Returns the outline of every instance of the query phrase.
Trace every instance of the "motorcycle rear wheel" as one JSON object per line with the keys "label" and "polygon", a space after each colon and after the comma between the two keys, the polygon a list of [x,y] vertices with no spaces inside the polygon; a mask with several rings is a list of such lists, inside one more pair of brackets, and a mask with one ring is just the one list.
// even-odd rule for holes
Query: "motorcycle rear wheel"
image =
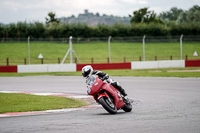
{"label": "motorcycle rear wheel", "polygon": [[111,114],[116,114],[117,113],[117,109],[113,101],[114,100],[112,100],[108,98],[103,96],[103,98],[102,96],[99,100],[99,103],[103,106],[105,110]]}

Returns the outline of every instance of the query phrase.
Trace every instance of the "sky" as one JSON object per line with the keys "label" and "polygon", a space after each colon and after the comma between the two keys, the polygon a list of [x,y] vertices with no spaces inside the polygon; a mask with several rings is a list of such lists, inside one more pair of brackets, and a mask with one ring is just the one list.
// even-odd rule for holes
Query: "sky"
{"label": "sky", "polygon": [[22,22],[26,21],[27,22],[33,22],[37,21],[41,22],[45,22],[45,18],[49,12],[53,12],[56,13],[56,18],[63,17],[68,17],[74,15],[76,18],[80,13],[84,13],[84,10],[87,9],[91,12],[95,14],[98,12],[101,15],[105,14],[108,15],[120,16],[124,17],[124,16],[128,17],[129,14],[132,15],[134,11],[144,7],[149,7],[150,10],[153,10],[158,14],[164,11],[168,11],[173,7],[181,8],[182,9],[187,10],[193,6],[194,5],[199,5],[200,7],[200,0],[0,0],[0,23],[7,24],[12,23],[16,23],[20,21]]}

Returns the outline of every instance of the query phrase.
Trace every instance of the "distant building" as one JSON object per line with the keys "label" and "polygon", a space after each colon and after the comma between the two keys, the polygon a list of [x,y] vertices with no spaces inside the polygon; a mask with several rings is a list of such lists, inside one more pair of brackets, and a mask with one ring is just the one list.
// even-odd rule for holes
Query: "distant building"
{"label": "distant building", "polygon": [[91,17],[95,15],[92,13],[88,13],[90,12],[86,9],[85,11],[84,9],[84,14],[79,14],[78,17]]}
{"label": "distant building", "polygon": [[83,11],[85,11],[85,14],[88,14],[88,10],[87,9]]}
{"label": "distant building", "polygon": [[109,26],[113,26],[111,25],[122,23],[120,24],[125,24],[129,25],[130,23],[130,17],[118,17],[116,16],[103,14],[102,16],[98,13],[95,14],[91,13],[86,9],[85,11],[84,9],[84,13],[78,15],[78,17],[76,17],[73,15],[70,17],[64,17],[60,18],[61,22],[67,23],[69,24],[74,23],[72,24],[79,23],[83,23],[88,25],[89,26],[96,26],[102,24],[108,25]]}

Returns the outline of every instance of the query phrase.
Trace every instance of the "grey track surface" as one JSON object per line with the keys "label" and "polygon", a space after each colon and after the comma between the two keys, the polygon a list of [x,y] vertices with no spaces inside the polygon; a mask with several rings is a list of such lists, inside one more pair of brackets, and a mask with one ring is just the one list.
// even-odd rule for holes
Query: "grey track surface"
{"label": "grey track surface", "polygon": [[[122,86],[126,89],[128,96],[134,100],[133,107],[133,111],[130,113],[125,113],[121,110],[115,115],[110,115],[102,108],[95,108],[78,111],[55,113],[36,115],[14,117],[0,118],[0,132],[3,133],[47,133],[64,133],[69,132],[73,133],[104,132],[114,132],[119,133],[124,132],[131,133],[135,132],[162,133],[169,133],[173,132],[180,133],[200,133],[200,78],[154,78],[132,77],[114,77],[112,78],[120,82]],[[34,92],[60,92],[65,93],[86,94],[85,81],[82,77],[74,76],[34,76],[32,77],[0,77],[0,91],[11,91]]]}

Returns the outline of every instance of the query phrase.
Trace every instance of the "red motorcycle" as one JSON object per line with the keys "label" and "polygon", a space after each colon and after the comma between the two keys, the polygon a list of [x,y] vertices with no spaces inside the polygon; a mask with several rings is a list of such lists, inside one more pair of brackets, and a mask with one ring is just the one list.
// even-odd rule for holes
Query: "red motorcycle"
{"label": "red motorcycle", "polygon": [[122,109],[126,112],[130,112],[132,110],[132,106],[128,98],[126,98],[122,95],[121,95],[119,91],[110,84],[105,81],[105,79],[101,79],[97,76],[96,75],[92,75],[88,77],[86,81],[88,89],[87,91],[88,95],[92,95],[95,100],[103,106],[105,110],[112,114],[116,114],[117,112],[117,110]]}

